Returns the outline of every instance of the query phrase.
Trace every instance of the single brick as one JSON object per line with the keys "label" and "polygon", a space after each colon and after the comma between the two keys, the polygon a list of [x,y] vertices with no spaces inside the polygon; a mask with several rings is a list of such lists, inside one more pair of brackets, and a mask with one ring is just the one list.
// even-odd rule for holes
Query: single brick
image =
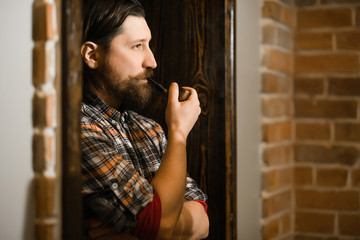
{"label": "single brick", "polygon": [[291,70],[292,58],[291,54],[287,52],[282,51],[275,49],[271,49],[265,54],[266,60],[265,64],[271,69],[274,70],[281,71],[286,73],[290,73]]}
{"label": "single brick", "polygon": [[32,57],[33,57],[32,65],[33,75],[33,84],[35,87],[46,82],[47,69],[48,69],[46,65],[47,62],[46,57],[46,47],[45,43],[39,43],[34,46],[33,51]]}
{"label": "single brick", "polygon": [[268,172],[263,172],[262,177],[263,190],[270,191],[276,190],[286,186],[288,186],[292,184],[292,170],[290,169],[276,169],[278,170],[266,171]]}
{"label": "single brick", "polygon": [[318,73],[325,72],[325,73],[332,72],[346,72],[351,73],[358,72],[359,66],[359,58],[357,54],[349,53],[351,54],[337,54],[333,53],[335,54],[303,55],[299,54],[295,55],[294,66],[296,73],[305,73],[320,72]]}
{"label": "single brick", "polygon": [[335,218],[336,217],[332,214],[322,213],[302,212],[298,211],[295,214],[295,230],[298,231],[306,231],[320,233],[330,233],[334,232]]}
{"label": "single brick", "polygon": [[278,236],[279,234],[279,223],[278,219],[275,219],[268,222],[264,223],[262,230],[262,239],[265,240],[270,240]]}
{"label": "single brick", "polygon": [[282,10],[281,5],[278,3],[270,1],[264,1],[262,12],[262,17],[265,18],[270,18],[276,20],[281,20]]}
{"label": "single brick", "polygon": [[331,50],[333,47],[332,37],[332,33],[328,33],[327,32],[323,33],[296,33],[295,36],[295,49],[312,50],[320,49],[324,49]]}
{"label": "single brick", "polygon": [[320,78],[295,78],[294,83],[294,93],[297,94],[304,94],[311,95],[320,94],[324,94],[324,80]]}
{"label": "single brick", "polygon": [[335,140],[344,141],[353,141],[357,142],[360,141],[360,123],[336,123],[335,126]]}
{"label": "single brick", "polygon": [[298,186],[308,185],[312,184],[313,180],[312,179],[312,169],[308,167],[295,167],[294,172],[294,180],[293,180],[295,185]]}
{"label": "single brick", "polygon": [[51,94],[39,93],[35,93],[33,97],[33,126],[36,127],[54,127],[55,125],[55,96]]}
{"label": "single brick", "polygon": [[360,96],[360,78],[330,78],[329,81],[329,94],[332,95],[351,96]]}
{"label": "single brick", "polygon": [[265,18],[269,18],[281,23],[285,24],[289,26],[293,26],[293,20],[294,14],[290,7],[290,6],[283,5],[277,2],[269,1],[265,1],[263,5],[262,13],[262,17]]}
{"label": "single brick", "polygon": [[40,173],[41,173],[46,170],[45,150],[46,147],[44,135],[42,135],[34,134],[33,137],[32,145],[33,155],[33,168],[35,172]]}
{"label": "single brick", "polygon": [[34,172],[38,173],[42,173],[43,172],[53,165],[55,160],[54,155],[54,147],[53,149],[54,142],[54,138],[51,136],[46,136],[42,134],[34,134],[33,136],[33,140],[32,144],[33,148],[33,166]]}
{"label": "single brick", "polygon": [[296,16],[295,12],[291,6],[287,7],[286,6],[283,10],[283,22],[284,24],[290,26],[288,27],[294,28],[295,24],[295,16]]}
{"label": "single brick", "polygon": [[352,31],[350,32],[340,32],[336,34],[337,44],[338,49],[356,50],[360,50],[360,40],[359,42],[360,36],[360,31]]}
{"label": "single brick", "polygon": [[289,85],[290,79],[282,76],[278,76],[270,73],[263,73],[262,76],[262,88],[261,92],[264,93],[289,93]]}
{"label": "single brick", "polygon": [[354,169],[352,172],[352,186],[359,187],[360,187],[360,168],[356,168],[358,169]]}
{"label": "single brick", "polygon": [[291,205],[291,190],[277,194],[274,195],[268,198],[263,198],[263,206],[262,204],[263,212],[263,217],[267,217],[281,212],[285,210],[290,209]]}
{"label": "single brick", "polygon": [[263,126],[263,141],[268,142],[279,142],[289,140],[291,139],[291,122],[289,121],[284,121],[286,122],[281,122],[265,124]]}
{"label": "single brick", "polygon": [[352,26],[352,14],[351,9],[345,8],[332,8],[328,9],[299,9],[297,13],[297,26],[299,29],[310,28],[339,27],[348,27]]}
{"label": "single brick", "polygon": [[355,164],[359,158],[360,154],[358,149],[354,147],[340,146],[336,146],[328,147],[320,145],[314,145],[296,144],[294,148],[294,154],[295,162],[304,162],[324,164],[342,164],[346,165],[351,166]]}
{"label": "single brick", "polygon": [[33,64],[32,68],[33,72],[33,84],[36,88],[37,87],[42,84],[44,84],[48,82],[53,80],[54,76],[53,77],[52,69],[54,68],[55,62],[54,53],[55,55],[55,50],[46,46],[45,42],[35,43],[33,50]]}
{"label": "single brick", "polygon": [[263,116],[268,117],[284,117],[289,116],[290,112],[290,105],[291,101],[289,99],[285,98],[268,98],[262,100],[262,112]]}
{"label": "single brick", "polygon": [[346,185],[348,173],[347,170],[341,169],[318,169],[317,172],[317,184],[323,186],[335,186],[339,187],[344,186]]}
{"label": "single brick", "polygon": [[340,210],[359,210],[359,193],[355,191],[327,191],[305,190],[296,190],[295,195],[296,207],[305,208],[319,209]]}
{"label": "single brick", "polygon": [[358,213],[356,214],[340,214],[339,219],[339,225],[340,233],[344,234],[355,235],[359,236],[360,234],[360,214]]}
{"label": "single brick", "polygon": [[266,25],[262,27],[262,43],[269,44],[275,44],[277,41],[277,27],[273,25]]}
{"label": "single brick", "polygon": [[304,139],[313,140],[329,140],[330,138],[330,124],[328,123],[297,123],[296,126],[296,139],[301,139],[306,140]]}
{"label": "single brick", "polygon": [[263,160],[265,165],[268,166],[273,166],[280,165],[291,162],[292,158],[292,147],[288,145],[282,145],[280,146],[276,146],[265,148],[263,152]]}
{"label": "single brick", "polygon": [[277,31],[278,31],[278,35],[277,44],[282,47],[289,50],[291,49],[293,40],[292,37],[292,35],[290,31],[286,29],[278,28]]}
{"label": "single brick", "polygon": [[56,35],[56,26],[55,24],[56,18],[53,13],[53,7],[52,3],[45,2],[39,5],[33,5],[33,15],[32,13],[33,19],[32,21],[33,25],[33,40],[36,41],[42,41],[51,40],[55,39]]}
{"label": "single brick", "polygon": [[35,188],[36,210],[36,216],[39,217],[50,217],[55,216],[55,192],[56,178],[43,176],[41,175],[37,175],[39,176],[35,176]]}
{"label": "single brick", "polygon": [[301,99],[295,99],[294,109],[296,117],[315,118],[357,118],[358,113],[358,102],[355,100],[323,100]]}

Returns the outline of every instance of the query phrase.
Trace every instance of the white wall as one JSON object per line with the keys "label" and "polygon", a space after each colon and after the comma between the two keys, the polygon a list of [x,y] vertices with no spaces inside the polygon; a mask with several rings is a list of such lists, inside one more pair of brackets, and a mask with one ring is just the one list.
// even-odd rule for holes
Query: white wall
{"label": "white wall", "polygon": [[1,162],[0,185],[1,200],[0,209],[0,240],[33,240],[33,221],[34,211],[32,181],[33,176],[32,165],[31,140],[32,136],[32,126],[31,115],[32,109],[31,102],[32,96],[31,71],[32,65],[31,14],[32,1],[28,0],[15,0],[7,1],[1,0],[0,5],[0,51],[1,55],[0,60],[0,164]]}
{"label": "white wall", "polygon": [[237,79],[236,83],[237,113],[237,214],[237,240],[261,240],[261,235],[260,218],[261,220],[260,206],[261,202],[260,195],[261,182],[260,181],[260,166],[259,145],[261,141],[260,136],[260,85],[261,81],[260,70],[260,35],[261,31],[260,26],[260,0],[236,0],[236,7],[236,71]]}

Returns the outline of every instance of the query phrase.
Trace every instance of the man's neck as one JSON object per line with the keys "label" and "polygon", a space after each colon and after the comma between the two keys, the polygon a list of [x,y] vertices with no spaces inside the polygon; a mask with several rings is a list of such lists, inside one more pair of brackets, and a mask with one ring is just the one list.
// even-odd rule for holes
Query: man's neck
{"label": "man's neck", "polygon": [[111,95],[107,93],[103,90],[97,88],[91,84],[89,89],[90,89],[91,93],[92,92],[100,98],[107,104],[113,108],[118,109],[121,104],[119,100],[120,99],[117,99]]}

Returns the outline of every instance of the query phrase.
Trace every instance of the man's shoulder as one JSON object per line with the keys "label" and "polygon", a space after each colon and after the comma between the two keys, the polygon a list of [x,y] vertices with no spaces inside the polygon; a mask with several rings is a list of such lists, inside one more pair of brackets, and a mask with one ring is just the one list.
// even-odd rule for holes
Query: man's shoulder
{"label": "man's shoulder", "polygon": [[94,107],[83,102],[81,104],[81,124],[85,124],[97,122],[95,121],[98,119],[100,115],[101,116],[97,110]]}
{"label": "man's shoulder", "polygon": [[131,118],[133,120],[148,128],[161,128],[160,124],[151,118],[145,116],[133,111],[128,111],[129,115]]}

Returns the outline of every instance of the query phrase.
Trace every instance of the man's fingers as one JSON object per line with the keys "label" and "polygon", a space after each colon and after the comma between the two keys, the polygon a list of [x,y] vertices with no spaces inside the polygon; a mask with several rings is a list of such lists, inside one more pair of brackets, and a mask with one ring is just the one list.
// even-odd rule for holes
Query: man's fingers
{"label": "man's fingers", "polygon": [[172,82],[169,88],[168,93],[168,101],[171,102],[178,102],[178,98],[179,94],[178,84],[176,82]]}

